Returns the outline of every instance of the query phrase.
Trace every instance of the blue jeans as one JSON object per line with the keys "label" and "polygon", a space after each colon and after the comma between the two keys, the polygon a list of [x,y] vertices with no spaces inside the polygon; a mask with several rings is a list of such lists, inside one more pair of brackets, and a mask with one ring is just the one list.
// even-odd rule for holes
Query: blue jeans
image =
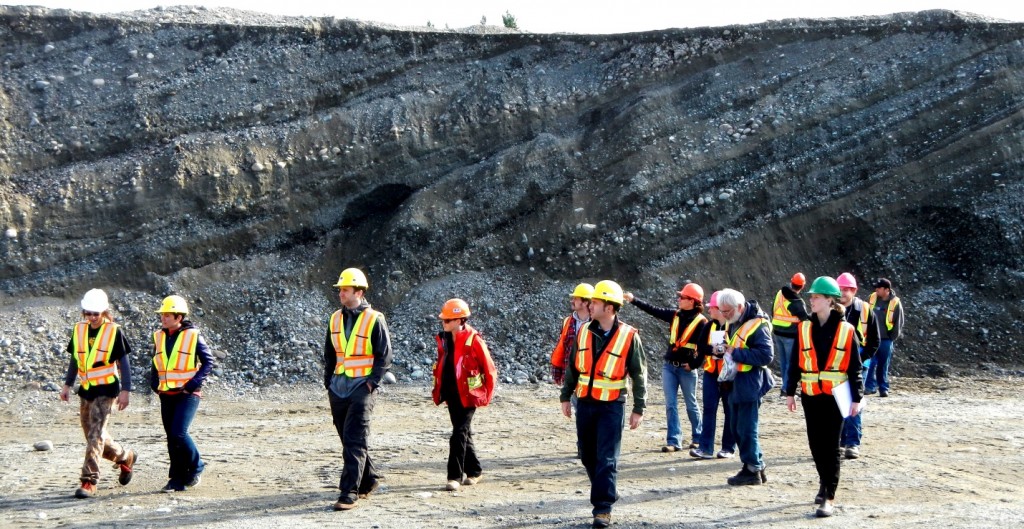
{"label": "blue jeans", "polygon": [[[841,446],[848,446],[860,447],[862,438],[862,425],[861,418],[863,410],[855,416],[846,418],[843,425],[841,437]],[[867,373],[862,373],[863,377]]]}
{"label": "blue jeans", "polygon": [[625,424],[625,402],[602,402],[587,398],[579,400],[577,404],[576,423],[581,459],[591,483],[591,494],[590,499],[593,506],[593,514],[611,513],[612,505],[618,498],[616,487],[617,466],[621,445],[622,432]]}
{"label": "blue jeans", "polygon": [[699,449],[705,453],[713,453],[717,414],[719,401],[721,400],[724,414],[722,441],[722,450],[735,453],[736,445],[730,420],[732,413],[728,402],[729,390],[722,390],[715,374],[705,372],[703,376],[703,407],[702,430],[699,443]]}
{"label": "blue jeans", "polygon": [[788,385],[789,373],[792,350],[795,342],[795,338],[773,335],[774,347],[775,355],[778,359],[781,372],[782,384],[781,388],[783,393]]}
{"label": "blue jeans", "polygon": [[676,367],[666,361],[663,366],[663,387],[665,398],[667,425],[666,445],[682,447],[681,436],[682,434],[677,404],[678,392],[681,387],[685,403],[688,417],[691,427],[691,442],[697,442],[700,437],[702,429],[700,410],[696,400],[697,370],[688,371],[682,367]]}
{"label": "blue jeans", "polygon": [[205,465],[188,431],[197,411],[201,398],[193,394],[178,393],[172,395],[160,394],[162,423],[167,437],[167,445],[170,462],[169,479],[179,485],[184,485],[188,483],[197,475],[203,472]]}
{"label": "blue jeans", "polygon": [[758,436],[759,410],[761,399],[753,402],[744,402],[740,403],[729,401],[732,408],[732,422],[739,449],[741,460],[749,471],[758,471],[764,469],[763,456],[760,449]]}
{"label": "blue jeans", "polygon": [[871,365],[867,372],[867,376],[865,380],[865,393],[870,394],[880,390],[888,392],[889,388],[889,370],[894,348],[892,340],[881,340],[877,351],[871,360]]}

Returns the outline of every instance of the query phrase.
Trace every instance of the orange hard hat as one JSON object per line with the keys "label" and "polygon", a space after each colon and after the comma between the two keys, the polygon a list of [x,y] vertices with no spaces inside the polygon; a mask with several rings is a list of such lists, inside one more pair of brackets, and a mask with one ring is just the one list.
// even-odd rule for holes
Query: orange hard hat
{"label": "orange hard hat", "polygon": [[471,313],[468,305],[463,299],[453,298],[445,302],[439,315],[439,319],[455,319],[468,318]]}
{"label": "orange hard hat", "polygon": [[678,294],[683,297],[691,298],[692,299],[703,302],[704,293],[702,287],[695,283],[688,283],[680,290]]}
{"label": "orange hard hat", "polygon": [[805,285],[806,279],[803,273],[797,272],[792,276],[791,281],[792,284],[801,287]]}

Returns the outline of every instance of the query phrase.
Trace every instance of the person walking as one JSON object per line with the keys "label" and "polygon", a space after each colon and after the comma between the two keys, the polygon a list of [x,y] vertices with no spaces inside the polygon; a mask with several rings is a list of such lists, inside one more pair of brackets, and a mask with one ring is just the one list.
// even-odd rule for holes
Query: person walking
{"label": "person walking", "polygon": [[885,278],[880,278],[874,285],[875,292],[869,296],[868,303],[876,318],[880,335],[878,350],[868,370],[865,385],[865,391],[869,396],[877,391],[880,397],[887,397],[890,390],[889,370],[895,347],[895,342],[901,337],[904,324],[904,314],[901,299],[894,293],[892,282]]}
{"label": "person walking", "polygon": [[563,416],[572,419],[573,411],[570,400],[573,395],[577,396],[576,417],[577,438],[583,464],[591,484],[590,500],[593,507],[593,527],[603,528],[610,526],[612,506],[618,499],[616,484],[623,426],[626,420],[627,377],[632,381],[633,406],[628,421],[630,429],[636,429],[641,425],[646,402],[646,361],[639,332],[631,326],[620,321],[617,315],[624,302],[623,291],[615,281],[604,280],[596,283],[590,306],[591,320],[581,328],[576,350],[571,356],[560,397]]}
{"label": "person walking", "polygon": [[844,320],[844,310],[839,302],[841,295],[838,283],[830,277],[823,276],[814,280],[809,290],[812,319],[798,324],[798,339],[790,354],[792,360],[788,387],[786,385],[787,407],[791,413],[796,411],[795,392],[799,383],[807,431],[808,442],[819,478],[819,489],[815,498],[816,516],[827,517],[833,514],[835,497],[840,477],[841,460],[839,450],[843,416],[832,390],[846,383],[852,404],[849,412],[852,417],[858,414],[862,395],[861,364],[858,352],[859,340],[855,327]]}
{"label": "person walking", "polygon": [[[859,354],[862,364],[862,378],[865,376],[874,355],[877,350],[879,339],[878,324],[873,312],[865,302],[856,297],[858,287],[855,277],[850,273],[846,272],[839,275],[837,281],[841,294],[840,303],[844,308],[844,320],[852,325],[857,333],[858,341],[861,345]],[[846,459],[856,459],[860,457],[860,447],[862,442],[863,432],[862,420],[864,413],[862,408],[858,414],[845,418],[843,426],[840,447]]]}
{"label": "person walking", "polygon": [[772,333],[774,344],[774,348],[777,353],[782,381],[782,388],[786,387],[789,370],[789,355],[784,353],[791,350],[796,337],[797,324],[801,321],[806,321],[809,317],[803,300],[799,295],[807,280],[803,273],[797,272],[792,277],[788,286],[783,286],[775,295],[772,312]]}
{"label": "person walking", "polygon": [[81,470],[79,487],[74,494],[76,498],[91,498],[96,493],[99,477],[99,462],[101,458],[113,461],[120,472],[118,482],[122,485],[128,485],[133,476],[133,467],[138,458],[136,452],[122,447],[107,431],[107,426],[114,403],[121,412],[129,406],[132,386],[130,362],[131,348],[122,328],[114,322],[109,307],[108,296],[102,289],[92,289],[85,293],[80,304],[83,321],[75,324],[66,350],[70,360],[59,399],[68,403],[71,390],[77,378],[82,381],[77,393],[80,399],[80,423],[86,438],[85,460]]}
{"label": "person walking", "polygon": [[198,449],[189,433],[189,429],[200,404],[202,386],[213,367],[213,358],[203,337],[191,321],[186,319],[189,309],[185,298],[173,295],[164,298],[159,309],[161,328],[153,333],[154,353],[150,380],[152,389],[159,394],[163,427],[166,435],[169,458],[169,479],[162,492],[177,492],[199,485],[205,466]]}
{"label": "person walking", "polygon": [[[697,459],[730,458],[735,456],[736,444],[731,423],[731,412],[728,399],[732,388],[732,382],[718,382],[723,362],[722,355],[714,353],[714,346],[723,343],[728,331],[728,324],[718,307],[718,291],[711,293],[708,305],[710,319],[698,339],[698,360],[703,364],[702,398],[703,402],[702,430],[698,447],[690,450],[689,455]],[[721,444],[721,450],[714,452],[714,441],[719,401],[721,401],[724,414]],[[720,336],[720,341],[714,341]]]}
{"label": "person walking", "polygon": [[697,352],[698,339],[708,320],[703,314],[703,288],[695,283],[687,282],[677,294],[677,308],[658,307],[647,303],[626,291],[623,296],[625,301],[632,304],[647,314],[670,324],[669,341],[663,359],[662,379],[665,402],[667,425],[666,444],[661,448],[662,452],[675,452],[683,449],[682,434],[678,409],[678,393],[682,392],[691,429],[690,441],[686,447],[692,450],[698,448],[702,429],[701,413],[696,394],[698,375],[701,365]]}
{"label": "person walking", "polygon": [[463,299],[453,298],[445,302],[439,315],[443,330],[436,335],[438,356],[433,369],[434,382],[432,396],[435,405],[447,403],[452,429],[449,444],[446,491],[457,491],[461,485],[476,485],[482,477],[482,466],[476,453],[473,438],[472,422],[477,408],[486,406],[492,401],[497,379],[497,371],[487,346],[480,334],[466,322],[472,313],[468,305]]}
{"label": "person walking", "polygon": [[372,308],[364,297],[369,284],[364,273],[356,268],[348,268],[342,271],[334,287],[338,289],[338,297],[342,307],[331,315],[323,350],[324,367],[323,378],[331,409],[332,420],[342,444],[343,467],[339,483],[339,496],[333,507],[337,511],[346,511],[356,507],[358,499],[367,497],[378,488],[381,477],[377,472],[369,452],[369,441],[371,418],[382,377],[391,369],[392,353],[389,331],[384,315]]}
{"label": "person walking", "polygon": [[719,292],[718,301],[722,315],[729,324],[728,336],[724,345],[716,346],[715,354],[723,354],[725,363],[735,363],[733,386],[729,396],[733,430],[739,450],[742,466],[740,472],[726,481],[730,485],[758,485],[767,482],[766,467],[759,442],[759,408],[763,398],[775,384],[771,372],[767,367],[772,361],[774,354],[769,318],[754,300],[746,300],[742,293],[732,289],[724,289]]}
{"label": "person walking", "polygon": [[590,320],[589,309],[590,300],[593,293],[593,286],[587,283],[579,283],[570,295],[570,306],[571,314],[565,318],[562,323],[560,335],[551,354],[551,374],[553,383],[560,386],[563,384],[565,371],[570,357],[576,346],[576,340],[580,327]]}

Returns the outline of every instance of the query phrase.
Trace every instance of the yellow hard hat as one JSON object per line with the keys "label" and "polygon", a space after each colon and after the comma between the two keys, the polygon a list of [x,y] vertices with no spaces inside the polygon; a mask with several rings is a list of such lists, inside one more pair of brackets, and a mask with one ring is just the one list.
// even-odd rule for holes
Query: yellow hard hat
{"label": "yellow hard hat", "polygon": [[332,286],[339,288],[347,286],[357,288],[368,289],[368,283],[366,277],[362,271],[356,268],[348,268],[343,270],[339,276],[337,283]]}
{"label": "yellow hard hat", "polygon": [[594,287],[587,283],[581,283],[577,285],[571,295],[571,297],[576,297],[584,299],[590,299],[593,295],[594,291]]}
{"label": "yellow hard hat", "polygon": [[613,281],[609,280],[602,280],[595,285],[592,297],[594,299],[598,299],[620,305],[624,304],[623,291],[620,285]]}
{"label": "yellow hard hat", "polygon": [[162,313],[189,314],[189,310],[187,302],[183,297],[176,295],[172,295],[163,299],[162,306],[155,312]]}

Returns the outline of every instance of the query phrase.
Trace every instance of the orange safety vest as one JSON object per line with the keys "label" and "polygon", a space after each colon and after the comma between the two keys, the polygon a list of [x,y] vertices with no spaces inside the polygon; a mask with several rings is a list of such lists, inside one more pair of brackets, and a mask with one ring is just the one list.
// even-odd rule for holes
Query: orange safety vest
{"label": "orange safety vest", "polygon": [[[720,372],[724,361],[723,359],[714,357],[710,354],[706,355],[703,367],[705,371],[712,374],[716,374]],[[711,340],[711,333],[717,330],[718,322],[713,320],[709,323],[710,327],[708,334],[708,345],[712,347]],[[728,323],[726,323],[722,329],[727,331],[728,327]]]}
{"label": "orange safety vest", "polygon": [[677,334],[679,330],[680,317],[677,313],[673,320],[670,329],[669,343],[674,345],[679,348],[696,349],[697,345],[695,341],[693,342],[690,341],[698,325],[708,320],[703,314],[699,314],[690,322],[681,335]]}
{"label": "orange safety vest", "polygon": [[336,352],[336,364],[334,374],[338,375],[344,373],[345,377],[356,378],[371,375],[373,364],[373,350],[370,335],[373,327],[380,315],[378,311],[368,308],[360,313],[353,326],[350,334],[347,338],[344,333],[343,310],[338,310],[332,315],[329,329],[332,343]]}
{"label": "orange safety vest", "polygon": [[[892,296],[889,301],[886,313],[885,323],[888,330],[891,331],[895,323],[894,318],[895,310],[900,302],[898,296]],[[868,302],[870,306],[870,310],[874,310],[877,300],[877,293],[872,293],[869,297]]]}
{"label": "orange safety vest", "polygon": [[[744,348],[746,343],[751,335],[759,328],[762,323],[767,323],[767,319],[760,317],[755,317],[741,325],[733,335],[729,338],[729,345],[736,349]],[[736,362],[738,372],[747,372],[752,370],[753,366]]]}
{"label": "orange safety vest", "polygon": [[593,336],[589,331],[590,321],[581,326],[577,345],[576,360],[576,369],[580,373],[575,392],[577,398],[591,397],[600,401],[613,401],[619,398],[621,391],[626,389],[627,358],[637,330],[628,324],[620,323],[614,334],[601,352],[596,364],[596,373],[591,373],[593,353]]}
{"label": "orange safety vest", "polygon": [[776,327],[787,328],[800,321],[798,317],[793,315],[788,308],[791,302],[783,296],[782,290],[779,290],[776,295],[773,306],[773,312],[772,325]]}
{"label": "orange safety vest", "polygon": [[157,391],[164,392],[181,388],[198,373],[196,349],[199,337],[199,331],[193,328],[180,330],[169,356],[167,355],[165,345],[166,332],[162,329],[154,332],[155,353],[153,362],[158,374],[159,381]]}
{"label": "orange safety vest", "polygon": [[551,365],[558,367],[563,367],[567,362],[566,355],[567,351],[565,349],[564,344],[570,327],[573,323],[573,316],[571,315],[564,319],[560,335],[551,356]]}
{"label": "orange safety vest", "polygon": [[119,379],[116,364],[109,360],[119,326],[113,322],[102,323],[91,347],[88,343],[88,323],[80,322],[75,325],[72,339],[79,376],[83,390],[95,385],[104,385],[114,383]]}
{"label": "orange safety vest", "polygon": [[800,353],[799,360],[801,372],[801,390],[804,395],[812,396],[823,394],[831,394],[834,387],[848,380],[847,370],[852,352],[854,328],[849,322],[841,321],[834,338],[832,347],[824,370],[819,370],[817,356],[811,336],[812,321],[806,321],[800,323],[798,336]]}

